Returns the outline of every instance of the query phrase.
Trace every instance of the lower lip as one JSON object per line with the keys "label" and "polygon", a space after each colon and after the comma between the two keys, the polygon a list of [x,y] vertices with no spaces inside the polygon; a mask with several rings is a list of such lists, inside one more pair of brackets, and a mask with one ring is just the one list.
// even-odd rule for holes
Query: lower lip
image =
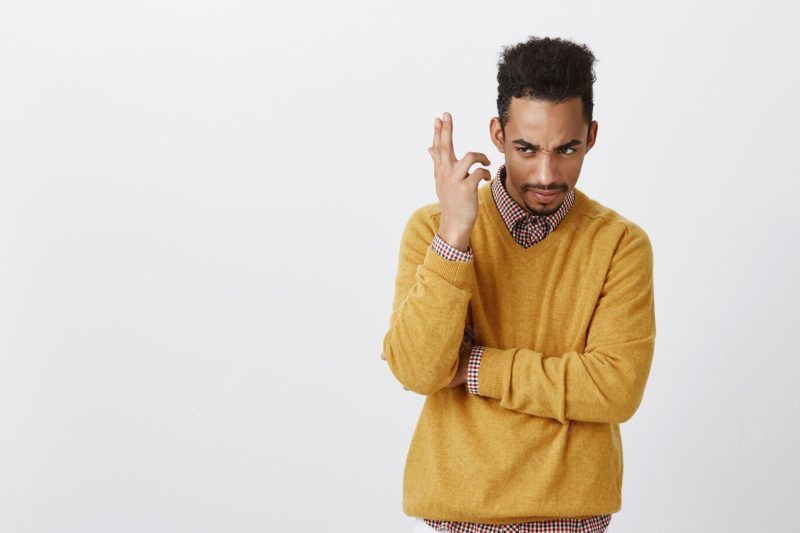
{"label": "lower lip", "polygon": [[559,196],[560,192],[556,192],[552,194],[541,194],[534,190],[530,190],[536,200],[540,203],[546,204],[551,202]]}

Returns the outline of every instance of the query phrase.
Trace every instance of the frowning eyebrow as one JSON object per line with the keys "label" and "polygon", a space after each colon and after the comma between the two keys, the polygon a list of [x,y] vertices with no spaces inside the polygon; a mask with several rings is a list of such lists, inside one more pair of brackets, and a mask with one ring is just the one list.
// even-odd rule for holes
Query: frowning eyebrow
{"label": "frowning eyebrow", "polygon": [[[511,142],[517,144],[523,147],[529,148],[533,150],[539,150],[540,146],[529,142],[523,139],[518,139]],[[573,139],[557,148],[568,148],[576,145],[580,145],[581,141],[577,139]]]}

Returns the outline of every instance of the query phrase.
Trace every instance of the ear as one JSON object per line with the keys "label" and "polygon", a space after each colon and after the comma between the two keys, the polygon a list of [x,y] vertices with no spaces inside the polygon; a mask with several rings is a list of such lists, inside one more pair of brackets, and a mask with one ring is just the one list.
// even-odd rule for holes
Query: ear
{"label": "ear", "polygon": [[490,139],[491,141],[501,153],[504,153],[504,135],[501,127],[500,122],[498,117],[491,117],[489,125]]}
{"label": "ear", "polygon": [[586,154],[593,147],[596,141],[597,132],[598,128],[598,122],[594,119],[587,129],[587,145]]}

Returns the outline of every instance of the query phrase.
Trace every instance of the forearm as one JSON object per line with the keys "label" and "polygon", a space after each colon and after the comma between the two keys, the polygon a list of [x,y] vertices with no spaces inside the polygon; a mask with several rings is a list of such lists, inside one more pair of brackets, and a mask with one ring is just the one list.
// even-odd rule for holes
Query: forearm
{"label": "forearm", "polygon": [[552,418],[566,424],[567,420],[619,423],[629,420],[641,403],[654,352],[656,331],[653,280],[653,262],[651,245],[645,233],[635,227],[624,236],[612,261],[588,327],[585,346],[578,350],[557,354],[546,354],[524,347],[501,348],[487,347],[476,351],[475,359],[479,359],[477,391],[470,392],[497,399],[501,407],[538,416]]}
{"label": "forearm", "polygon": [[[393,374],[408,389],[423,394],[429,394],[448,385],[458,371],[459,349],[462,343],[470,295],[469,284],[475,273],[470,250],[466,261],[461,252],[443,247],[441,242],[434,238],[425,245],[424,254],[415,249],[412,243],[418,239],[417,225],[410,225],[406,229],[401,250],[394,304],[389,329],[383,338],[383,351],[387,362]],[[455,258],[448,259],[449,254],[458,254]],[[438,241],[439,248],[434,249]]]}
{"label": "forearm", "polygon": [[483,346],[477,373],[478,395],[498,399],[501,407],[537,416],[551,418],[563,423],[572,420],[595,422],[622,423],[630,419],[640,404],[651,365],[654,340],[654,334],[628,345],[624,354],[600,350],[585,352],[572,351],[556,356],[549,356],[531,349],[521,348],[502,349]]}

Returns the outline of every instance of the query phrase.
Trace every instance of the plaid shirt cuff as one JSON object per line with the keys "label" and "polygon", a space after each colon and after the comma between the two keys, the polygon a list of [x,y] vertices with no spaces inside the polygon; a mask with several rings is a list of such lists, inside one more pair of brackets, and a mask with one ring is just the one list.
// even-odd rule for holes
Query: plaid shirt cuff
{"label": "plaid shirt cuff", "polygon": [[469,245],[466,253],[453,247],[443,240],[437,233],[434,236],[432,244],[433,249],[437,252],[437,254],[449,260],[466,261],[471,261],[474,256],[472,251]]}
{"label": "plaid shirt cuff", "polygon": [[485,347],[480,345],[476,345],[472,348],[468,362],[467,375],[467,381],[466,383],[468,392],[472,394],[479,395],[478,379],[480,363],[482,355]]}

